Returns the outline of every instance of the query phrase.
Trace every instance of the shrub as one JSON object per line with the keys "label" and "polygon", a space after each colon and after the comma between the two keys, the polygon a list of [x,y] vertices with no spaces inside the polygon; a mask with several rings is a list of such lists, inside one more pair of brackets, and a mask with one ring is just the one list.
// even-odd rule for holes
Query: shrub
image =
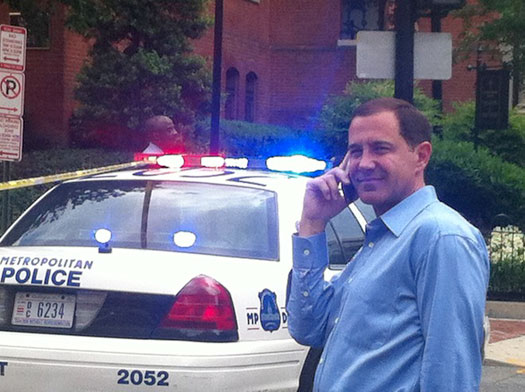
{"label": "shrub", "polygon": [[519,113],[515,110],[512,110],[509,117],[509,125],[508,129],[500,130],[479,130],[476,137],[473,130],[475,118],[475,106],[474,102],[468,102],[454,105],[455,112],[446,115],[443,120],[443,137],[448,140],[465,141],[471,142],[487,148],[494,154],[507,161],[523,166],[525,166],[525,116]]}
{"label": "shrub", "polygon": [[519,259],[508,259],[504,262],[492,263],[491,267],[488,291],[488,298],[494,300],[525,300],[525,262]]}
{"label": "shrub", "polygon": [[435,186],[440,199],[459,211],[485,233],[489,233],[493,226],[495,217],[500,214],[505,214],[521,229],[525,229],[525,168],[505,161],[493,155],[485,148],[475,149],[472,143],[449,140],[441,140],[435,137],[433,155],[427,171],[427,181]]}

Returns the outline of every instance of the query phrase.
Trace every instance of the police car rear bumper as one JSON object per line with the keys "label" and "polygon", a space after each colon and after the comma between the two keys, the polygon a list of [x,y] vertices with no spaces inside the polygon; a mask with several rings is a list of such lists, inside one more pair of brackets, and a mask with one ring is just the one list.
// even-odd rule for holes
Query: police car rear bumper
{"label": "police car rear bumper", "polygon": [[172,341],[158,341],[49,335],[5,332],[0,332],[0,389],[11,392],[26,392],[31,390],[41,392],[96,392],[141,390],[154,391],[194,391],[199,390],[220,391],[296,391],[300,373],[307,350],[290,339],[260,342],[204,343]]}

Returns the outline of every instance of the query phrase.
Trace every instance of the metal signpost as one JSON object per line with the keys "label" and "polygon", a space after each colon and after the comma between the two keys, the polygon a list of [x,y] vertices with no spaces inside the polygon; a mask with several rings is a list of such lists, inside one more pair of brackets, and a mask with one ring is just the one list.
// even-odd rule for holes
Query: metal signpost
{"label": "metal signpost", "polygon": [[[0,161],[2,161],[2,183],[10,180],[10,161],[20,161],[22,157],[23,125],[22,117],[24,106],[23,102],[24,92],[24,75],[26,59],[26,49],[27,31],[24,27],[5,25],[0,25]],[[9,194],[7,190],[3,192],[2,219],[2,230],[6,229],[9,222]]]}

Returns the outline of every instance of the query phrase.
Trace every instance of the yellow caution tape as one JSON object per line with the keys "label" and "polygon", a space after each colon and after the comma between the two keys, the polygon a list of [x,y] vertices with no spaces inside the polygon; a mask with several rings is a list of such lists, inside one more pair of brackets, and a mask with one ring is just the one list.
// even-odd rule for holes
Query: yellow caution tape
{"label": "yellow caution tape", "polygon": [[38,185],[72,179],[105,172],[129,168],[144,165],[144,162],[130,162],[128,163],[118,164],[97,168],[81,170],[71,172],[52,175],[26,179],[14,180],[0,183],[0,191],[31,186]]}

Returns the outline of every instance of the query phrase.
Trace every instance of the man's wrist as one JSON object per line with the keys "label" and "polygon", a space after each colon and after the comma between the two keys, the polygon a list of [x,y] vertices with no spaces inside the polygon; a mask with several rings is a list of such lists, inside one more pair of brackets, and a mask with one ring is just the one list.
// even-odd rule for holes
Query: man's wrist
{"label": "man's wrist", "polygon": [[318,219],[314,219],[302,218],[298,225],[298,235],[301,237],[307,237],[321,233],[325,230],[328,221]]}

